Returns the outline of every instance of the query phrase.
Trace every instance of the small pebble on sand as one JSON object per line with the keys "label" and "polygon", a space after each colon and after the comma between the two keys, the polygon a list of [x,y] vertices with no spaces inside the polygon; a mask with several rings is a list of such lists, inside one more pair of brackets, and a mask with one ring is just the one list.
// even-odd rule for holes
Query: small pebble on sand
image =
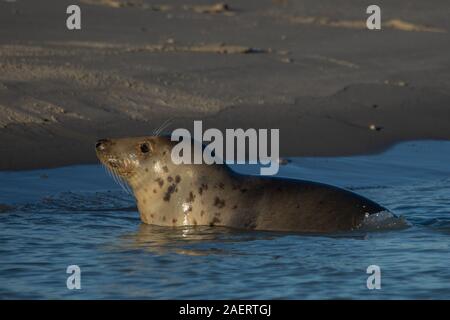
{"label": "small pebble on sand", "polygon": [[284,58],[283,59],[282,57],[281,62],[286,63],[292,63],[293,61],[293,59],[286,57]]}
{"label": "small pebble on sand", "polygon": [[375,131],[379,131],[383,128],[380,126],[378,126],[374,124],[371,124],[369,127],[370,130]]}
{"label": "small pebble on sand", "polygon": [[403,87],[408,86],[408,83],[406,81],[398,80],[385,80],[384,83],[388,85],[398,86]]}

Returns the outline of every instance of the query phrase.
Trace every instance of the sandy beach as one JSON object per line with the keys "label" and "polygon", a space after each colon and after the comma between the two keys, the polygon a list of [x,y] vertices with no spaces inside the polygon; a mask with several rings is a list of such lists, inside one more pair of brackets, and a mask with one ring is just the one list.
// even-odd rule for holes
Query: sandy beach
{"label": "sandy beach", "polygon": [[[366,7],[358,1],[315,1],[250,0],[221,3],[194,0],[190,1],[89,0],[81,1],[0,1],[0,170],[43,168],[97,162],[93,145],[98,138],[148,135],[168,119],[174,119],[167,130],[179,127],[191,127],[193,119],[204,120],[205,127],[232,128],[280,128],[281,156],[327,156],[376,153],[399,141],[425,139],[450,139],[450,8],[447,0],[423,1],[377,1],[382,10],[382,31],[370,31],[365,27]],[[66,7],[77,3],[82,11],[82,30],[71,31],[66,28]]]}

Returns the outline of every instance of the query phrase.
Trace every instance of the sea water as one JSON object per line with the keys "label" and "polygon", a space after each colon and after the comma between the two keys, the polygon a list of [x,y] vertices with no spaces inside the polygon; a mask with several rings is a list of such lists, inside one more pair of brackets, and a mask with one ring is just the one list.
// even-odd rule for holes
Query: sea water
{"label": "sea water", "polygon": [[[13,172],[0,172],[0,299],[217,299],[342,299],[450,299],[450,142],[435,141],[401,143],[380,155],[327,158],[296,158],[280,169],[279,176],[324,182],[349,189],[374,200],[408,221],[409,227],[394,227],[382,217],[369,222],[369,230],[346,234],[312,235],[289,233],[246,231],[215,227],[169,228],[141,224],[133,197],[121,190],[99,165],[75,166],[53,169]],[[76,265],[80,268],[80,289],[67,289],[67,266]],[[379,266],[381,289],[367,289],[368,266]],[[232,167],[240,172],[253,173],[254,167]]]}

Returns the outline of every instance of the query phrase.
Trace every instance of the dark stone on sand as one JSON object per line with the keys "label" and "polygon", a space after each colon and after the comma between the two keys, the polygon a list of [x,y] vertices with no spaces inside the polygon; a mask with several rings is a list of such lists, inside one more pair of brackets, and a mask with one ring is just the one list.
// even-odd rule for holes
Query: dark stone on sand
{"label": "dark stone on sand", "polygon": [[8,212],[13,210],[13,207],[5,204],[0,204],[0,213],[3,213]]}

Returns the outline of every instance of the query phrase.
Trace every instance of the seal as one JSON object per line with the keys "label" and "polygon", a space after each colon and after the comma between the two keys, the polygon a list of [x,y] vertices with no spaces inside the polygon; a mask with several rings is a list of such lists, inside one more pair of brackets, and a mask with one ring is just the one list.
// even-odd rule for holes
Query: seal
{"label": "seal", "polygon": [[240,175],[232,171],[227,165],[215,164],[173,164],[171,157],[171,150],[177,144],[165,136],[148,136],[128,138],[99,140],[96,144],[96,153],[102,164],[130,186],[135,198],[142,222],[162,226],[193,226],[197,225],[220,226],[257,230],[302,232],[309,233],[329,233],[350,231],[358,228],[367,216],[388,210],[372,201],[352,192],[329,185],[309,181],[272,177]]}

